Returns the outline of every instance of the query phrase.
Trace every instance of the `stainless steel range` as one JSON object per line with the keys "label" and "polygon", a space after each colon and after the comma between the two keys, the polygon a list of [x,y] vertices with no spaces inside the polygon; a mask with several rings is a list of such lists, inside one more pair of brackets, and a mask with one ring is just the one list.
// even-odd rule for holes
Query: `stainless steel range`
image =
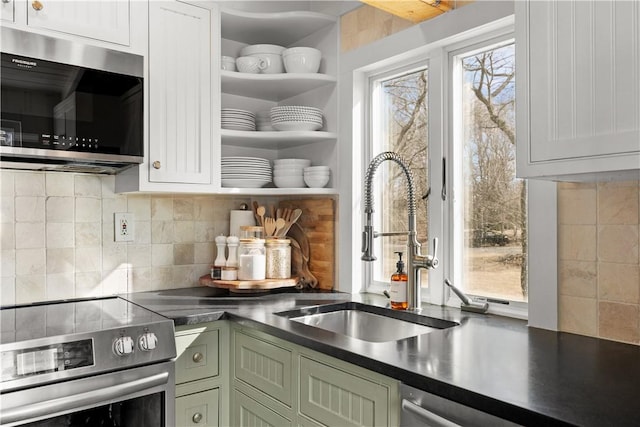
{"label": "stainless steel range", "polygon": [[70,301],[1,308],[0,313],[1,333],[0,337],[1,369],[0,398],[0,425],[61,426],[92,426],[147,427],[170,426],[175,418],[175,394],[174,361],[176,355],[173,321],[118,297],[98,299]]}

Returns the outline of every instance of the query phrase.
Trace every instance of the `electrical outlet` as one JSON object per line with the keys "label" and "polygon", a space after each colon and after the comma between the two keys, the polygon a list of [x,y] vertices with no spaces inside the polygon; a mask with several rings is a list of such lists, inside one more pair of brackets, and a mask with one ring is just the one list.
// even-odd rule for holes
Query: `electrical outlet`
{"label": "electrical outlet", "polygon": [[134,214],[130,213],[114,213],[114,233],[116,242],[127,242],[134,241]]}

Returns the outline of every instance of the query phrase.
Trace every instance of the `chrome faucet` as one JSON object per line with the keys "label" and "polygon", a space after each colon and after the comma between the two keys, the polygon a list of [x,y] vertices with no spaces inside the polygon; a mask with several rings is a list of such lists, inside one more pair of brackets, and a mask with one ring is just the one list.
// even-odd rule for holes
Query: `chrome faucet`
{"label": "chrome faucet", "polygon": [[[364,261],[373,261],[377,259],[373,254],[373,239],[378,236],[397,235],[407,235],[407,259],[408,287],[407,291],[408,303],[408,310],[419,312],[421,308],[421,284],[419,268],[432,269],[437,267],[439,261],[436,257],[438,240],[434,237],[433,255],[421,255],[420,250],[421,246],[417,239],[415,187],[412,173],[404,159],[395,152],[383,152],[376,156],[369,164],[365,177],[365,206],[366,222],[364,228],[362,240],[362,250],[363,254],[361,258]],[[396,233],[378,233],[373,230],[372,221],[373,206],[372,185],[374,175],[379,165],[386,160],[394,161],[402,168],[407,180],[408,202],[408,232]]]}

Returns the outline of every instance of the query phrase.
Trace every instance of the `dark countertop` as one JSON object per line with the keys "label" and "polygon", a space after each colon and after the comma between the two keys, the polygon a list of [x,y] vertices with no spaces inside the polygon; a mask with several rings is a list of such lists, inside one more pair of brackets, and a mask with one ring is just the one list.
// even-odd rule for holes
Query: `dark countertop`
{"label": "dark countertop", "polygon": [[212,288],[192,288],[131,294],[124,296],[129,300],[174,320],[176,326],[228,319],[399,380],[409,385],[524,425],[640,426],[640,347],[566,333],[559,333],[528,327],[524,321],[497,316],[462,312],[458,309],[424,304],[422,315],[458,322],[459,326],[397,341],[380,343],[366,342],[295,322],[274,313],[316,305],[354,301],[385,307],[387,302],[385,298],[370,294],[358,295],[325,292],[315,293],[288,292],[267,294],[260,296],[227,296]]}

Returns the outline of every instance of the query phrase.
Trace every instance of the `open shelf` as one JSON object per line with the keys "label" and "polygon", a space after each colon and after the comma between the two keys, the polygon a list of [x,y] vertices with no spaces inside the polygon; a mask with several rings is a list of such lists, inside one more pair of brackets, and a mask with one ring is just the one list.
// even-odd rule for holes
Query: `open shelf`
{"label": "open shelf", "polygon": [[334,188],[232,188],[222,187],[218,192],[219,194],[242,195],[270,196],[291,195],[333,195],[338,194],[338,190]]}
{"label": "open shelf", "polygon": [[327,140],[336,141],[337,135],[331,132],[317,131],[244,131],[221,129],[222,144],[227,145],[231,145],[247,147],[260,148],[279,149],[321,142]]}
{"label": "open shelf", "polygon": [[337,81],[336,77],[324,74],[314,73],[307,73],[257,74],[243,73],[225,70],[221,70],[222,92],[231,94],[274,101],[278,101],[330,84],[335,85]]}
{"label": "open shelf", "polygon": [[222,9],[221,14],[222,27],[221,32],[223,38],[229,39],[248,44],[275,44],[287,47],[291,44],[325,27],[336,23],[336,17],[320,13],[308,11],[300,11],[269,13],[256,13],[227,9]]}

